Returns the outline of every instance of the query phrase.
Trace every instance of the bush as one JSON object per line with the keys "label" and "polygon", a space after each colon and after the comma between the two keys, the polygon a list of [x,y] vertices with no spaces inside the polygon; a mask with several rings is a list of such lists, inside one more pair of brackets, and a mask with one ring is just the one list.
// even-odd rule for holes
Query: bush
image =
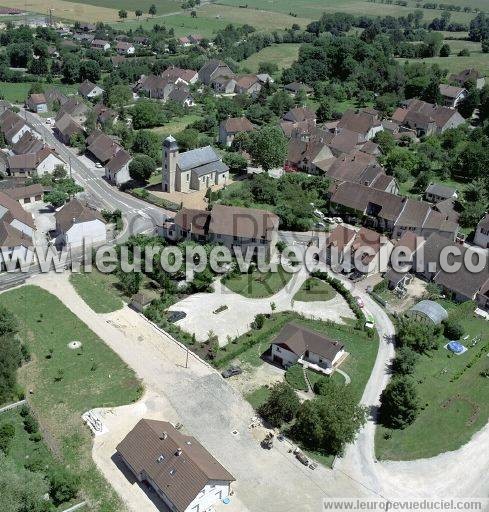
{"label": "bush", "polygon": [[39,425],[36,419],[30,414],[24,418],[23,422],[25,431],[30,434],[37,432],[39,429]]}
{"label": "bush", "polygon": [[253,328],[259,330],[263,327],[265,320],[265,315],[263,314],[257,314],[255,317],[255,318],[252,325]]}
{"label": "bush", "polygon": [[271,387],[269,398],[258,410],[259,414],[270,423],[273,427],[279,427],[284,423],[290,422],[295,416],[300,406],[300,402],[298,397],[294,390],[285,382],[279,382]]}
{"label": "bush", "polygon": [[410,378],[404,376],[400,376],[392,379],[384,390],[381,395],[380,415],[383,425],[391,428],[402,429],[414,422],[419,412],[419,402],[417,392],[413,382]]}
{"label": "bush", "polygon": [[443,329],[444,335],[447,339],[452,340],[457,340],[461,339],[464,333],[462,326],[452,319],[448,319],[443,322]]}
{"label": "bush", "polygon": [[77,496],[79,485],[79,479],[64,468],[58,467],[49,472],[48,476],[50,487],[50,495],[53,503],[57,506],[70,500]]}
{"label": "bush", "polygon": [[0,449],[4,454],[8,453],[12,440],[15,435],[15,428],[13,424],[9,423],[6,423],[0,426]]}

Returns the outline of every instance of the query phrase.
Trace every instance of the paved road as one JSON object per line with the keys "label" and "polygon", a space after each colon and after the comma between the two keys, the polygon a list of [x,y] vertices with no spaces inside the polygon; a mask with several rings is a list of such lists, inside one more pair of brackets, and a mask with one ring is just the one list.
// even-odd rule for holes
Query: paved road
{"label": "paved road", "polygon": [[41,135],[46,143],[55,149],[70,167],[73,178],[84,187],[85,191],[96,206],[109,209],[118,209],[122,211],[126,222],[126,229],[132,233],[145,231],[153,226],[157,222],[161,222],[165,217],[174,216],[173,212],[149,204],[122,192],[109,184],[97,174],[96,170],[89,167],[77,156],[73,149],[66,146],[55,137],[50,128],[45,125],[42,119],[36,115],[22,109],[21,114],[30,126]]}

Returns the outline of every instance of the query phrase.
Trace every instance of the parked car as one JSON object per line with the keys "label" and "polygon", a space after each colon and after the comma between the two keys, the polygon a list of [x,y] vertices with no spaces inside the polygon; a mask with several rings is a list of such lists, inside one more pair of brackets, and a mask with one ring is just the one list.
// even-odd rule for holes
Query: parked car
{"label": "parked car", "polygon": [[243,371],[240,367],[236,366],[230,366],[230,367],[223,371],[221,374],[223,378],[229,378],[233,376],[241,374]]}
{"label": "parked car", "polygon": [[313,213],[314,213],[314,215],[322,219],[323,221],[325,216],[324,215],[320,210],[316,209],[315,209]]}
{"label": "parked car", "polygon": [[316,230],[317,229],[324,229],[326,226],[324,222],[316,222],[314,226]]}
{"label": "parked car", "polygon": [[335,217],[334,216],[333,221],[337,223],[342,223],[343,221],[343,219],[339,217]]}
{"label": "parked car", "polygon": [[309,460],[304,454],[304,453],[299,450],[296,450],[295,453],[296,458],[304,465],[307,466],[309,465]]}
{"label": "parked car", "polygon": [[264,439],[262,440],[261,445],[263,448],[267,449],[271,449],[273,446],[274,436],[273,432],[268,432]]}
{"label": "parked car", "polygon": [[354,298],[357,304],[360,308],[364,308],[364,303],[363,299],[359,296],[354,296]]}

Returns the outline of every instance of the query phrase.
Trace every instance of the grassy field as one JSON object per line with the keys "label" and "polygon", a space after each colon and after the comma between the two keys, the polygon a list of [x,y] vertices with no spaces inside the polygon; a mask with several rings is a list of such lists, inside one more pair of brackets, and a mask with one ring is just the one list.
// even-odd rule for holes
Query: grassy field
{"label": "grassy field", "polygon": [[[318,19],[323,12],[344,12],[357,15],[382,16],[390,15],[396,17],[405,16],[417,9],[416,2],[413,0],[409,1],[406,7],[391,4],[367,2],[366,0],[245,0],[218,0],[220,4],[236,6],[243,5],[247,5],[249,9],[261,9],[265,11],[274,11],[280,13],[293,13],[307,18]],[[453,12],[450,20],[454,21],[468,23],[476,14],[460,12]],[[424,19],[429,20],[440,16],[441,10],[423,9]],[[483,0],[467,0],[463,5],[475,7],[480,7],[487,10],[487,3]],[[457,4],[465,0],[458,0]]]}
{"label": "grassy field", "polygon": [[268,62],[276,64],[280,70],[290,67],[293,62],[297,59],[299,51],[300,45],[292,43],[286,43],[284,44],[278,44],[265,48],[249,57],[249,58],[241,62],[241,67],[248,70],[253,73],[258,72],[259,65],[263,62]]}
{"label": "grassy field", "polygon": [[[5,82],[0,82],[0,96],[4,99],[12,103],[23,103],[27,98],[28,92],[32,86],[32,82],[21,82],[17,83]],[[53,84],[44,84],[47,91],[50,87],[54,87],[67,94],[76,92],[77,88],[77,85]]]}
{"label": "grassy field", "polygon": [[287,285],[293,274],[286,272],[281,266],[277,266],[277,272],[260,273],[259,271],[255,271],[251,274],[241,273],[224,281],[225,286],[234,292],[249,298],[264,298],[272,296]]}
{"label": "grassy field", "polygon": [[[456,306],[446,303],[451,315],[462,325],[469,338],[463,342],[468,348],[467,352],[459,356],[452,355],[441,346],[430,354],[421,356],[416,369],[414,376],[423,410],[413,424],[402,430],[387,430],[381,427],[376,430],[376,452],[379,459],[400,460],[409,460],[434,456],[440,453],[455,450],[470,440],[473,434],[479,430],[487,423],[489,416],[489,379],[480,375],[482,370],[488,368],[489,336],[486,321],[473,317],[473,306],[469,303]],[[482,340],[473,348],[470,344],[474,336],[481,336]],[[453,379],[465,368],[465,372],[459,378]],[[471,368],[465,367],[471,363]]]}
{"label": "grassy field", "polygon": [[303,284],[299,291],[294,296],[293,300],[305,302],[322,301],[328,301],[332,299],[336,296],[336,291],[327,282],[314,278],[308,278]]}
{"label": "grassy field", "polygon": [[159,0],[156,2],[153,0],[139,0],[135,2],[131,0],[82,0],[74,3],[86,4],[100,7],[98,6],[116,10],[125,9],[129,13],[133,14],[136,8],[142,10],[145,16],[147,15],[149,9],[152,4],[155,4],[157,9],[157,15],[178,12],[181,10],[182,0]]}
{"label": "grassy field", "polygon": [[[97,313],[103,314],[112,312],[122,308],[123,302],[116,291],[115,285],[117,278],[113,275],[103,274],[96,271],[89,273],[72,273],[70,276],[70,281],[81,298]],[[110,279],[112,286],[107,286]]]}
{"label": "grassy field", "polygon": [[[20,334],[26,340],[33,359],[19,370],[19,381],[27,389],[33,390],[28,400],[40,423],[48,445],[60,460],[80,476],[83,494],[90,501],[89,511],[118,512],[123,508],[115,492],[98,471],[91,457],[92,440],[89,431],[82,423],[81,414],[95,407],[110,407],[130,403],[138,399],[141,393],[141,386],[133,371],[80,320],[63,305],[56,297],[35,286],[26,286],[0,295],[0,304],[10,307],[15,304],[14,310],[21,327]],[[79,350],[70,350],[66,345],[73,340],[81,341],[83,345]]]}
{"label": "grassy field", "polygon": [[174,135],[180,132],[196,121],[201,119],[202,115],[195,113],[191,113],[178,118],[176,118],[165,124],[165,125],[153,128],[150,130],[160,135],[161,135],[162,139],[170,135]]}

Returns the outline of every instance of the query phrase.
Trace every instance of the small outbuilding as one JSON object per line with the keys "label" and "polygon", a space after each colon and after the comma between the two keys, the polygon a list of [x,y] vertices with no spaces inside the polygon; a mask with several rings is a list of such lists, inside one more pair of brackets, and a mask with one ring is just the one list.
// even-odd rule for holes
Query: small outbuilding
{"label": "small outbuilding", "polygon": [[434,324],[439,325],[448,318],[448,314],[446,310],[441,305],[436,302],[429,300],[423,300],[413,306],[406,312],[406,316],[410,318],[418,319],[425,322]]}

